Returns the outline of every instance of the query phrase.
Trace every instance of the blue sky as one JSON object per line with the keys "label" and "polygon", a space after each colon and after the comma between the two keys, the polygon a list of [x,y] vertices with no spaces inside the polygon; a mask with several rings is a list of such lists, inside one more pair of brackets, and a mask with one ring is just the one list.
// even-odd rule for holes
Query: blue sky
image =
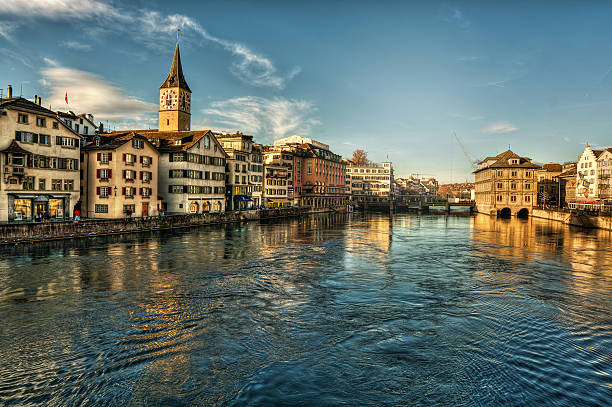
{"label": "blue sky", "polygon": [[215,2],[147,1],[125,2],[29,0],[5,0],[0,8],[0,75],[3,89],[10,83],[27,98],[42,94],[43,104],[65,109],[64,94],[67,89],[71,110],[91,113],[114,128],[156,128],[158,89],[169,71],[177,27],[181,27],[181,52],[184,71],[192,92],[192,128],[238,130],[255,135],[262,144],[286,135],[299,134],[327,142],[333,151],[349,157],[356,148],[365,149],[374,161],[393,160],[397,175],[416,173],[436,176],[444,182],[469,179],[470,165],[452,135],[454,129],[474,160],[511,149],[540,163],[575,160],[587,141],[593,146],[612,145],[612,27],[609,23],[612,3],[598,2],[423,2]]}

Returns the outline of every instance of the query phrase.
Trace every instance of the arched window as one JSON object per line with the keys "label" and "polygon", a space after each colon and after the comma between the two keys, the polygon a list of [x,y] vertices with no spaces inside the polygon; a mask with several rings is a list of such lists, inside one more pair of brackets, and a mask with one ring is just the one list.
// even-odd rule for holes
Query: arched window
{"label": "arched window", "polygon": [[197,202],[193,200],[189,206],[189,212],[193,214],[198,213],[198,210],[199,206]]}
{"label": "arched window", "polygon": [[207,201],[206,200],[203,204],[202,209],[203,212],[210,212],[210,203]]}
{"label": "arched window", "polygon": [[218,201],[216,203],[215,201],[214,207],[214,211],[216,212],[220,212],[221,210],[221,203],[222,202]]}

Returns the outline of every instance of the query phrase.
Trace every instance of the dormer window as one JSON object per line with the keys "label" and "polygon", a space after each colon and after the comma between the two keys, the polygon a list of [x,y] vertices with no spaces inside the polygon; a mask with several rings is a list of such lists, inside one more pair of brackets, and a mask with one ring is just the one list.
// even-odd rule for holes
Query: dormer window
{"label": "dormer window", "polygon": [[511,165],[517,165],[519,164],[519,160],[517,159],[511,159],[510,162]]}
{"label": "dormer window", "polygon": [[180,140],[175,140],[174,145],[181,145],[181,140],[179,139]]}

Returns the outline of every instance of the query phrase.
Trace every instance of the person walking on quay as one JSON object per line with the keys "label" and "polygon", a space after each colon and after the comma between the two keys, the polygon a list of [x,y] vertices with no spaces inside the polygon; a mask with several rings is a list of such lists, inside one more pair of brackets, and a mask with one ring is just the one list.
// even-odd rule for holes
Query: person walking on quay
{"label": "person walking on quay", "polygon": [[80,216],[81,214],[79,209],[75,209],[74,212],[74,219],[75,221],[79,221],[80,220]]}

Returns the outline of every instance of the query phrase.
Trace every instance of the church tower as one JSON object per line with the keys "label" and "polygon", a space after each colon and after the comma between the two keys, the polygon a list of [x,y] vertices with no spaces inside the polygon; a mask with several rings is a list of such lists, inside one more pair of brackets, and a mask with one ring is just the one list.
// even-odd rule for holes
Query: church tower
{"label": "church tower", "polygon": [[159,118],[158,131],[190,131],[190,113],[191,91],[187,84],[182,69],[177,35],[177,42],[170,72],[164,83],[160,87]]}

